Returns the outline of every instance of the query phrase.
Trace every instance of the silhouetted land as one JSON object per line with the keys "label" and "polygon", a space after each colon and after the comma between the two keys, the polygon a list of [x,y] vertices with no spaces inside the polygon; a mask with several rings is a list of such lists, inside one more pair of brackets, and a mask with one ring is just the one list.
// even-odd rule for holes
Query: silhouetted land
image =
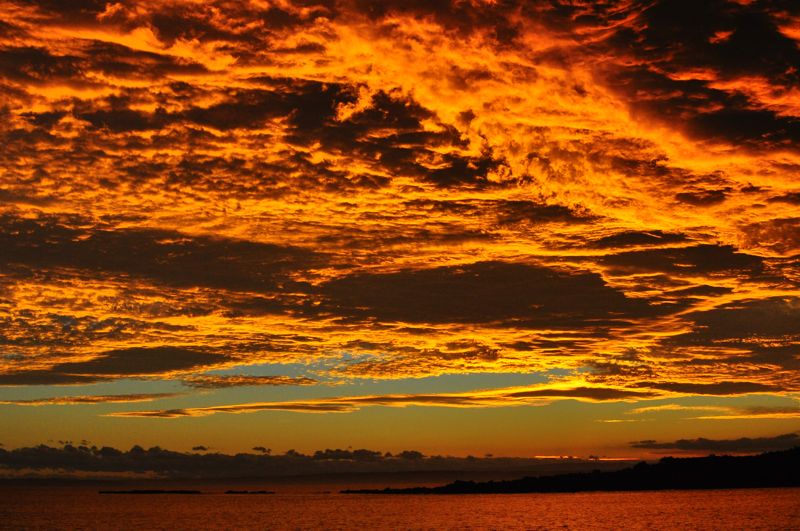
{"label": "silhouetted land", "polygon": [[110,447],[64,444],[62,448],[40,445],[11,449],[0,448],[0,475],[17,482],[30,471],[46,474],[53,469],[74,472],[77,479],[84,472],[93,477],[102,476],[147,474],[155,479],[208,480],[268,480],[298,477],[404,475],[411,478],[415,475],[439,476],[434,483],[423,478],[406,484],[438,484],[460,479],[497,480],[528,476],[584,472],[596,469],[617,470],[636,462],[597,461],[573,457],[557,458],[476,457],[430,456],[409,449],[395,454],[366,449],[327,449],[305,454],[291,450],[282,455],[262,452],[262,446],[253,453],[227,454],[207,451],[177,452],[155,446],[147,449],[136,444],[127,451]]}
{"label": "silhouetted land", "polygon": [[135,489],[133,490],[100,490],[98,494],[130,494],[141,495],[164,494],[202,494],[202,492],[198,490],[170,490],[148,489]]}
{"label": "silhouetted land", "polygon": [[426,487],[346,490],[342,493],[385,494],[462,494],[607,491],[627,491],[681,489],[710,489],[792,487],[800,487],[800,446],[786,451],[765,453],[753,456],[710,456],[699,458],[682,458],[666,457],[653,464],[642,462],[632,467],[616,471],[580,473],[521,478],[516,480],[479,482],[469,481],[458,481],[438,487]]}

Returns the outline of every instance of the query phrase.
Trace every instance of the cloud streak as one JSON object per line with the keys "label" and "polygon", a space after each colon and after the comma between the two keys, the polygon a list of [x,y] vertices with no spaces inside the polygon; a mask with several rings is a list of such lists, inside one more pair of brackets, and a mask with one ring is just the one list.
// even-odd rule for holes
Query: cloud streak
{"label": "cloud streak", "polygon": [[573,399],[591,402],[619,401],[652,398],[657,395],[653,392],[593,387],[561,388],[513,388],[461,393],[373,395],[331,398],[302,401],[268,402],[238,404],[206,407],[145,411],[129,411],[110,413],[109,416],[125,417],[170,418],[207,416],[219,413],[246,413],[262,411],[286,411],[316,413],[343,412],[354,412],[364,407],[377,406],[392,407],[425,406],[466,408],[483,407],[498,407],[524,405],[542,405],[556,399]]}
{"label": "cloud streak", "polygon": [[128,403],[147,402],[176,397],[182,395],[175,393],[151,393],[149,394],[142,393],[138,394],[116,395],[88,395],[68,396],[52,397],[33,399],[11,400],[0,400],[0,404],[5,405],[34,406],[63,405],[102,404]]}
{"label": "cloud streak", "polygon": [[313,385],[318,382],[312,378],[304,377],[274,376],[267,375],[263,376],[233,375],[200,375],[185,378],[181,380],[184,385],[195,388],[204,389],[211,389],[246,386],[274,386],[297,385]]}

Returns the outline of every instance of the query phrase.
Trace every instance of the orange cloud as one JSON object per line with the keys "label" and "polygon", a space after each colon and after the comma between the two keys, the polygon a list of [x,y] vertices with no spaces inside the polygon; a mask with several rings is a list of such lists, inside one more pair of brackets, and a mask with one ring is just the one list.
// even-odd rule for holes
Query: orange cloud
{"label": "orange cloud", "polygon": [[[582,2],[423,2],[323,0],[306,2],[0,2],[0,143],[0,386],[115,384],[122,379],[174,380],[203,391],[259,385],[315,385],[356,379],[398,380],[456,374],[559,373],[564,389],[515,396],[399,395],[260,403],[262,408],[346,412],[371,403],[491,406],[572,397],[587,401],[683,395],[789,394],[799,391],[800,285],[797,176],[800,172],[797,15],[775,3],[722,2],[718,6]],[[290,363],[308,369],[298,377],[210,376],[204,371]],[[224,404],[141,415],[178,416],[229,410]]]}
{"label": "orange cloud", "polygon": [[10,400],[0,400],[0,404],[7,405],[34,406],[57,405],[103,404],[104,403],[125,403],[148,402],[162,399],[175,397],[181,395],[174,393],[153,393],[149,394],[106,395],[88,395],[70,396],[52,397],[36,399]]}

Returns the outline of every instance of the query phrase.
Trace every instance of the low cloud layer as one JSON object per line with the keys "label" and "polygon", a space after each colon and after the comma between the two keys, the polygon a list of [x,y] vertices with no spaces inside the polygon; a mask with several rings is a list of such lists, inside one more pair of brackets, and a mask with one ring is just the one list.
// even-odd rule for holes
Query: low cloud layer
{"label": "low cloud layer", "polygon": [[513,474],[541,474],[621,468],[628,463],[616,461],[603,461],[573,457],[553,458],[498,457],[456,457],[424,454],[413,449],[393,453],[364,449],[326,449],[307,454],[291,450],[283,454],[273,454],[266,448],[258,447],[252,452],[229,454],[214,452],[200,444],[193,452],[178,452],[156,447],[146,449],[137,445],[126,451],[108,447],[66,444],[59,447],[42,445],[8,450],[0,448],[0,477],[17,477],[21,475],[45,477],[84,477],[88,475],[124,478],[241,479],[261,479],[302,476],[306,475],[383,474],[417,472],[451,472],[462,471]]}
{"label": "low cloud layer", "polygon": [[648,440],[631,443],[631,447],[635,448],[652,450],[679,451],[702,453],[715,452],[742,453],[753,453],[791,449],[800,445],[800,436],[796,433],[790,433],[771,437],[750,438],[744,437],[737,439],[708,439],[704,438],[688,439],[682,439],[672,442],[657,442],[653,440]]}

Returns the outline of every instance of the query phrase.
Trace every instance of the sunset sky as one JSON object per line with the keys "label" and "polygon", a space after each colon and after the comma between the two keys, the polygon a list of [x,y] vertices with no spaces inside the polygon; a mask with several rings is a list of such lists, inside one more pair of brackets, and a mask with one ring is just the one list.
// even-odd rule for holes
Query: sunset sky
{"label": "sunset sky", "polygon": [[235,0],[208,1],[0,0],[0,442],[7,448],[69,440],[128,448],[135,443],[189,451],[196,444],[233,453],[262,445],[277,451],[351,447],[444,454],[649,456],[680,439],[768,438],[800,431],[800,3],[795,1]]}

